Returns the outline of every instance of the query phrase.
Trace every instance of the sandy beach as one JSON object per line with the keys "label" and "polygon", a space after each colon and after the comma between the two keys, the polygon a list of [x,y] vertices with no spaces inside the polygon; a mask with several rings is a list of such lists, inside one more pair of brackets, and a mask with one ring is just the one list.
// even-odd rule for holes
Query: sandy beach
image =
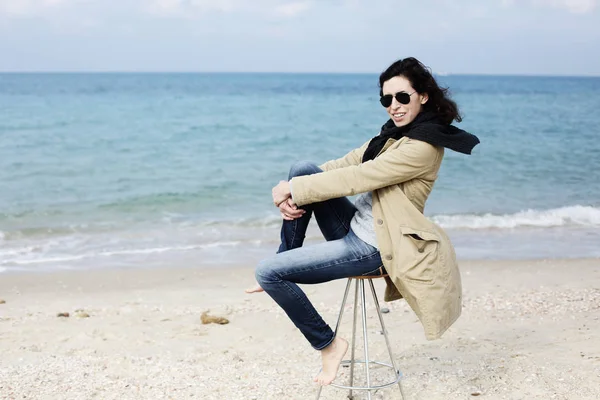
{"label": "sandy beach", "polygon": [[[56,273],[1,274],[0,278],[0,338],[0,399],[313,399],[317,392],[311,378],[318,372],[320,358],[266,294],[247,295],[242,291],[253,283],[253,268],[177,267],[131,270],[73,271]],[[397,361],[404,374],[403,383],[406,399],[600,399],[600,260],[594,259],[524,261],[466,261],[461,263],[464,289],[464,314],[440,341],[425,341],[421,325],[403,300],[383,305],[391,311],[384,315]],[[303,287],[328,322],[333,325],[341,302],[345,281]],[[383,337],[379,334],[376,316],[371,306],[369,324],[371,357],[386,361]],[[202,312],[229,319],[229,325],[201,324]],[[347,399],[347,392],[326,386],[321,399]],[[397,386],[376,392],[375,399],[400,399]],[[350,314],[346,314],[341,336],[350,336]],[[347,379],[348,368],[341,368],[337,382]],[[375,379],[386,379],[385,369],[376,370]],[[381,296],[384,282],[376,281],[377,290]],[[58,317],[57,313],[69,313],[70,317]]]}

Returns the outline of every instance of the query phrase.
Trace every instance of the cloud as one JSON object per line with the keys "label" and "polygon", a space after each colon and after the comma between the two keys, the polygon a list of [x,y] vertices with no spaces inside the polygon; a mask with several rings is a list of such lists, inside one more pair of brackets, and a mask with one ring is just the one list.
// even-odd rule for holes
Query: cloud
{"label": "cloud", "polygon": [[255,0],[251,2],[244,0],[153,0],[144,8],[154,15],[163,16],[192,17],[215,12],[226,13],[234,13],[249,12],[291,18],[300,15],[314,6],[314,0]]}
{"label": "cloud", "polygon": [[536,0],[535,3],[539,3],[543,5],[547,5],[558,8],[563,8],[567,10],[572,13],[579,14],[589,13],[594,10],[597,4],[597,0]]}
{"label": "cloud", "polygon": [[[192,17],[216,12],[225,13],[238,13],[249,12],[257,14],[270,15],[286,18],[292,18],[300,15],[313,8],[335,4],[341,7],[368,7],[372,9],[382,9],[384,3],[373,4],[366,0],[331,0],[327,1],[319,0],[255,0],[251,1],[245,0],[151,0],[147,2],[136,0],[145,8],[156,15],[187,17]],[[538,7],[562,9],[574,14],[584,14],[592,12],[597,6],[600,0],[497,0],[503,7],[514,7],[530,5]],[[478,14],[484,12],[489,4],[476,1]],[[456,7],[456,2],[451,0],[436,0]],[[394,0],[389,3],[396,7],[398,0]],[[467,1],[463,0],[465,5],[472,4],[473,0]],[[45,0],[49,1],[65,1],[63,0]]]}
{"label": "cloud", "polygon": [[[573,14],[584,14],[592,12],[598,4],[599,0],[529,0],[530,3],[536,6],[543,7],[548,7],[564,9]],[[511,6],[524,1],[514,0],[501,0],[501,4],[504,6]]]}
{"label": "cloud", "polygon": [[229,12],[237,10],[243,5],[242,1],[238,0],[156,0],[152,0],[147,7],[147,10],[156,15],[165,15],[190,16],[190,14],[214,12],[214,11],[223,12]]}
{"label": "cloud", "polygon": [[30,10],[31,6],[30,2],[26,1],[12,0],[0,0],[0,14],[17,15],[23,15],[27,14]]}
{"label": "cloud", "polygon": [[163,13],[169,14],[177,12],[181,9],[181,2],[178,0],[155,0],[150,3],[149,8],[150,11],[160,14]]}
{"label": "cloud", "polygon": [[294,17],[305,12],[311,8],[312,8],[313,4],[311,1],[299,1],[301,2],[296,2],[285,4],[280,5],[275,8],[274,13],[276,15],[286,17]]}
{"label": "cloud", "polygon": [[[106,14],[125,13],[132,17],[150,13],[156,17],[192,19],[211,14],[233,14],[263,16],[291,19],[303,14],[315,8],[332,9],[351,9],[355,12],[368,11],[385,13],[388,7],[397,7],[398,0],[387,0],[375,3],[364,0],[203,0],[120,0],[119,7],[114,7],[112,2],[105,2],[86,0],[0,0],[0,16],[16,17],[34,15],[39,16],[49,14],[56,18],[55,10],[70,11],[74,18],[78,18],[83,13],[89,13],[88,17],[99,18]],[[527,6],[560,9],[573,14],[587,14],[596,10],[600,0],[495,0],[497,5],[516,9]],[[468,5],[476,4],[476,14],[485,12],[492,3],[483,3],[478,0],[462,0],[457,3],[463,4],[468,10]],[[436,2],[456,7],[457,2],[450,0],[436,0]]]}
{"label": "cloud", "polygon": [[58,6],[66,2],[68,0],[0,0],[0,14],[6,14],[10,16],[20,16],[32,14],[51,8]]}

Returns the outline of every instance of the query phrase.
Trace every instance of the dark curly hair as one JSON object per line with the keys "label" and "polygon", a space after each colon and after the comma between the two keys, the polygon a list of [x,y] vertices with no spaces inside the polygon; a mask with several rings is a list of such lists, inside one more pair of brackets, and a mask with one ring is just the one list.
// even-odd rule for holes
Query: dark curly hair
{"label": "dark curly hair", "polygon": [[450,124],[454,121],[460,122],[462,119],[457,104],[449,98],[448,88],[443,88],[439,86],[428,68],[415,58],[411,57],[397,60],[385,70],[379,77],[380,96],[383,95],[382,89],[385,82],[394,77],[398,76],[402,76],[408,79],[414,89],[420,94],[428,94],[428,100],[423,106],[424,111],[431,111],[438,115],[442,122],[446,124]]}

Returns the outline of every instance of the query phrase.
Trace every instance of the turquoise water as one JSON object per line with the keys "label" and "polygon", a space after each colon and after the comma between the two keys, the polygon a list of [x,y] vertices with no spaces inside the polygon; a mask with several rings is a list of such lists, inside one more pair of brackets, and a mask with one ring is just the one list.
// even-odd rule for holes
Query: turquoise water
{"label": "turquoise water", "polygon": [[[387,116],[378,102],[377,75],[295,74],[0,74],[0,269],[5,271],[114,266],[141,266],[181,260],[195,264],[236,263],[275,251],[279,220],[270,198],[270,188],[286,176],[289,165],[298,160],[325,161],[342,155],[376,135]],[[600,78],[445,76],[438,79],[449,86],[465,117],[459,126],[479,136],[482,142],[470,157],[448,151],[437,183],[425,213],[448,230],[462,258],[600,257],[600,249],[600,93]],[[318,232],[313,228],[310,236],[316,240]]]}

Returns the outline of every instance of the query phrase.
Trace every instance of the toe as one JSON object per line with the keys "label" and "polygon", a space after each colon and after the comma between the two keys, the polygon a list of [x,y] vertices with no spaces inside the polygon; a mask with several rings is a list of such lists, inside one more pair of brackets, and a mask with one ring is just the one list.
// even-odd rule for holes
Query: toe
{"label": "toe", "polygon": [[249,294],[261,292],[265,291],[259,286],[254,286],[256,287],[246,289],[245,292]]}

